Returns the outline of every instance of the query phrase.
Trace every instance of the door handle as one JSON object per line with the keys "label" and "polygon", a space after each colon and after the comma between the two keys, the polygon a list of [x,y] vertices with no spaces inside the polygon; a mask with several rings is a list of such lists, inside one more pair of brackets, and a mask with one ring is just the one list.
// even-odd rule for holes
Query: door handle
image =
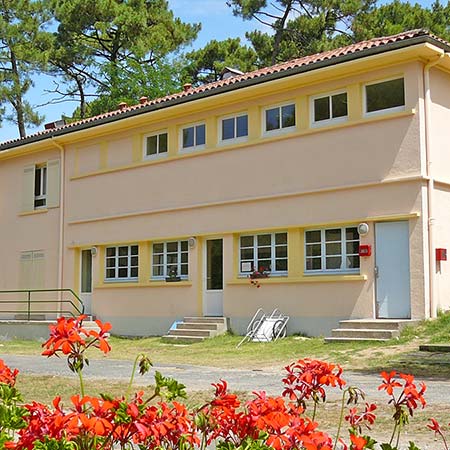
{"label": "door handle", "polygon": [[379,278],[379,270],[378,266],[375,266],[374,268],[374,272],[375,278]]}

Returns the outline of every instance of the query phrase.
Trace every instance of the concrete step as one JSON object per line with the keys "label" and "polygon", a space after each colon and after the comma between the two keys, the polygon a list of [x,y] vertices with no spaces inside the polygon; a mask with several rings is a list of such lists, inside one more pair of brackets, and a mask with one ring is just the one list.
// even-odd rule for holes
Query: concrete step
{"label": "concrete step", "polygon": [[390,340],[388,339],[382,339],[364,338],[350,337],[352,338],[340,337],[328,337],[324,338],[324,343],[341,343],[362,342],[386,342]]}
{"label": "concrete step", "polygon": [[201,342],[205,340],[205,337],[197,336],[190,336],[170,335],[166,335],[161,337],[164,342],[173,343],[194,343]]}
{"label": "concrete step", "polygon": [[360,328],[358,329],[342,328],[332,329],[332,337],[341,338],[356,338],[373,339],[377,339],[388,340],[399,336],[399,330],[370,329],[364,329]]}
{"label": "concrete step", "polygon": [[181,329],[172,329],[168,331],[168,335],[173,336],[177,336],[198,337],[212,337],[212,333],[214,333],[210,330],[205,330],[191,329],[187,330]]}
{"label": "concrete step", "polygon": [[192,329],[197,329],[208,330],[217,331],[219,326],[223,324],[209,323],[198,323],[190,322],[186,323],[182,322],[184,323],[178,323],[177,325],[177,329],[187,330]]}
{"label": "concrete step", "polygon": [[350,320],[344,320],[339,322],[340,328],[351,329],[375,329],[392,330],[396,330],[400,331],[407,326],[415,326],[419,324],[421,320],[397,319],[354,319]]}
{"label": "concrete step", "polygon": [[21,314],[15,314],[14,316],[14,320],[25,321],[29,320],[36,321],[46,321],[46,318],[45,314],[37,314],[31,313],[28,317],[28,314],[27,313],[23,313]]}
{"label": "concrete step", "polygon": [[226,324],[227,322],[227,318],[223,317],[184,317],[183,322],[186,323],[211,323]]}

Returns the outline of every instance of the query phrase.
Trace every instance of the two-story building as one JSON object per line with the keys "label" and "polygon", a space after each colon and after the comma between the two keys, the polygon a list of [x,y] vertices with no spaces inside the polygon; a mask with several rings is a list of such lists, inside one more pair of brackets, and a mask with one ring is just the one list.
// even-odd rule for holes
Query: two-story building
{"label": "two-story building", "polygon": [[[194,88],[186,84],[185,91],[152,101],[143,97],[137,106],[120,105],[118,110],[0,144],[0,243],[3,257],[0,263],[0,289],[71,288],[81,294],[89,313],[113,324],[114,333],[128,335],[163,335],[174,321],[185,316],[226,316],[235,332],[242,333],[257,308],[278,309],[290,316],[289,333],[326,334],[342,319],[418,319],[436,316],[438,310],[450,308],[450,261],[442,260],[450,243],[450,58],[450,44],[419,29],[386,38],[378,38],[240,75],[231,73],[224,80]],[[258,288],[249,283],[248,274],[261,269],[269,273]]]}

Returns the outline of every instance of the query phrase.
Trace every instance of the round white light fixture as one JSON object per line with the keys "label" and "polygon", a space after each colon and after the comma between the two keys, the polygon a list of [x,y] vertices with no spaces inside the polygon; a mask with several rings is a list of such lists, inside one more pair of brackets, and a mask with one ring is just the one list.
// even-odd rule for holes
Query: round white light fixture
{"label": "round white light fixture", "polygon": [[357,228],[358,232],[358,233],[360,236],[364,236],[368,234],[369,232],[369,225],[366,223],[360,223]]}
{"label": "round white light fixture", "polygon": [[98,253],[98,251],[97,247],[93,246],[95,247],[91,247],[90,252],[91,250],[91,254],[94,258]]}
{"label": "round white light fixture", "polygon": [[188,244],[190,248],[194,248],[196,244],[196,239],[195,237],[192,237],[188,238]]}

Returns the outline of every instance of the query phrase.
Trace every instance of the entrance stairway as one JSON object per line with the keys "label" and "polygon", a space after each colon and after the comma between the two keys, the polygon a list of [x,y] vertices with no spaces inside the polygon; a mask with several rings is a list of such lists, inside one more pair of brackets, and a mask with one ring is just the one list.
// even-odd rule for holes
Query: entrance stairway
{"label": "entrance stairway", "polygon": [[185,317],[182,322],[177,322],[175,327],[173,327],[168,331],[167,335],[163,336],[164,341],[169,342],[175,342],[180,341],[190,343],[200,342],[206,339],[225,333],[228,329],[228,322],[226,317]]}
{"label": "entrance stairway", "polygon": [[401,319],[360,319],[356,320],[344,320],[339,322],[339,328],[332,330],[332,336],[324,338],[326,343],[338,342],[371,341],[377,341],[381,342],[390,340],[399,336],[402,329],[407,326],[415,326],[420,322],[419,320]]}

